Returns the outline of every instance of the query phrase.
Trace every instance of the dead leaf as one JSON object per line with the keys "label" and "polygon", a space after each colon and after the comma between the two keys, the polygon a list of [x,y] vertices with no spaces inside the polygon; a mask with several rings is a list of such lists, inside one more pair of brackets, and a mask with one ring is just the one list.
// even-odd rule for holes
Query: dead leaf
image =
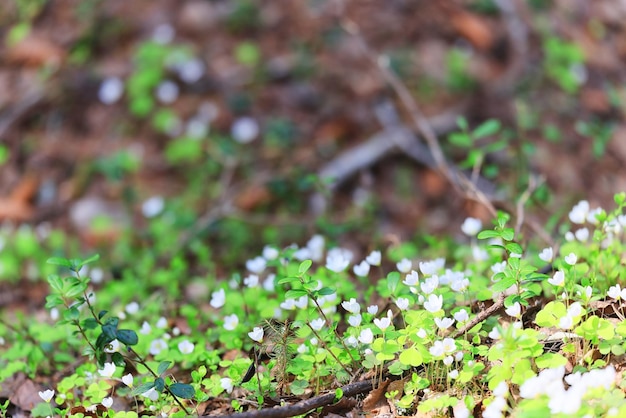
{"label": "dead leaf", "polygon": [[247,211],[254,209],[260,205],[268,202],[271,196],[270,192],[265,185],[260,185],[252,185],[246,188],[236,197],[235,202],[235,206],[242,210]]}
{"label": "dead leaf", "polygon": [[24,65],[32,67],[52,66],[57,67],[62,63],[67,53],[60,47],[48,39],[32,34],[18,42],[9,48],[6,56],[9,63]]}
{"label": "dead leaf", "polygon": [[467,39],[474,47],[483,51],[489,50],[494,43],[494,37],[491,30],[488,26],[484,19],[468,11],[457,9],[452,14],[450,20],[451,25],[457,32],[461,36]]}
{"label": "dead leaf", "polygon": [[364,400],[363,403],[363,411],[371,411],[387,404],[385,396],[386,389],[390,382],[389,380],[384,380],[377,388],[372,390]]}

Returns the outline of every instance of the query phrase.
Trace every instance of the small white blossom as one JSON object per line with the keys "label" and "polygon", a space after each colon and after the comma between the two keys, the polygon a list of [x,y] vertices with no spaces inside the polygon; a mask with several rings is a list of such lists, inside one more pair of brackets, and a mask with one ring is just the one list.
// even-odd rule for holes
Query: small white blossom
{"label": "small white blossom", "polygon": [[468,310],[462,309],[453,314],[455,320],[458,322],[462,322],[461,323],[466,321],[469,319],[469,315],[467,311]]}
{"label": "small white blossom", "polygon": [[348,266],[350,262],[350,259],[346,257],[345,253],[341,251],[332,251],[332,250],[328,252],[326,259],[326,268],[336,273],[339,273],[345,270]]}
{"label": "small white blossom", "polygon": [[516,302],[504,311],[510,316],[515,318],[519,318],[521,315],[521,306],[519,302]]}
{"label": "small white blossom", "polygon": [[345,301],[341,304],[343,308],[347,311],[351,313],[359,313],[361,308],[359,304],[356,300],[355,298],[351,298],[349,301]]}
{"label": "small white blossom", "polygon": [[504,261],[497,263],[493,264],[490,268],[493,273],[496,274],[503,272],[505,272],[504,271],[506,267],[506,261]]}
{"label": "small white blossom", "polygon": [[378,306],[376,305],[371,305],[367,307],[367,311],[369,314],[374,315],[378,313]]}
{"label": "small white blossom", "polygon": [[377,327],[383,331],[390,326],[391,322],[391,321],[388,317],[385,317],[381,318],[376,318],[374,319],[374,323]]}
{"label": "small white blossom", "polygon": [[[307,243],[306,247],[309,251],[310,255],[309,258],[313,261],[317,262],[321,261],[324,252],[325,244],[325,238],[321,235],[318,234],[313,236]],[[346,257],[349,253],[351,258],[350,252],[346,250]],[[332,249],[330,252],[336,249]],[[340,249],[337,250],[341,251]]]}
{"label": "small white blossom", "polygon": [[358,340],[357,338],[353,336],[349,336],[345,341],[348,346],[352,347],[356,347],[358,344]]}
{"label": "small white blossom", "polygon": [[406,258],[401,259],[396,265],[397,269],[402,273],[407,273],[411,271],[412,265],[412,261]]}
{"label": "small white blossom", "polygon": [[588,214],[586,219],[589,223],[593,225],[597,225],[599,222],[596,216],[600,214],[604,211],[603,210],[602,208],[596,208],[591,210],[590,210]]}
{"label": "small white blossom", "polygon": [[112,397],[106,397],[102,399],[101,403],[104,407],[109,408],[113,405],[113,401]]}
{"label": "small white blossom", "polygon": [[260,274],[265,270],[267,263],[266,259],[263,257],[259,256],[252,259],[246,261],[246,268],[251,272],[256,274]]}
{"label": "small white blossom", "polygon": [[493,339],[494,340],[499,340],[501,337],[501,335],[498,329],[499,328],[494,327],[488,334],[489,338]]}
{"label": "small white blossom", "polygon": [[239,322],[238,316],[236,314],[232,314],[227,316],[224,318],[224,323],[223,327],[227,330],[230,331],[234,330],[237,326]]}
{"label": "small white blossom", "polygon": [[220,379],[220,384],[223,389],[228,393],[232,393],[233,387],[232,379],[226,377]]}
{"label": "small white blossom", "polygon": [[548,263],[552,261],[553,257],[553,249],[550,247],[546,248],[544,248],[539,255],[539,258],[543,261]]}
{"label": "small white blossom", "polygon": [[179,351],[183,354],[190,354],[194,351],[195,345],[188,340],[186,339],[178,343],[178,347]]}
{"label": "small white blossom", "polygon": [[353,272],[358,276],[363,277],[367,276],[370,270],[370,266],[367,261],[366,262],[365,260],[360,263],[354,266],[353,268]]}
{"label": "small white blossom", "polygon": [[564,236],[566,241],[570,242],[575,240],[575,236],[571,231],[567,231]]}
{"label": "small white blossom", "polygon": [[309,300],[307,295],[304,295],[294,301],[295,308],[304,309],[307,307]]}
{"label": "small white blossom", "polygon": [[381,262],[381,252],[379,251],[373,251],[366,257],[366,261],[372,266],[380,266]]}
{"label": "small white blossom", "polygon": [[142,208],[141,206],[142,214],[147,218],[153,218],[160,214],[163,210],[165,206],[165,202],[162,196],[152,196],[142,203]]}
{"label": "small white blossom", "polygon": [[[448,376],[452,379],[457,379],[459,375],[459,371],[456,369],[449,371]],[[468,411],[466,407],[467,415],[465,416],[469,417],[469,409]],[[457,416],[455,413],[455,417]],[[460,403],[462,403],[461,401]]]}
{"label": "small white blossom", "polygon": [[226,299],[225,290],[222,288],[212,293],[210,304],[212,307],[217,309],[223,306],[224,306]]}
{"label": "small white blossom", "polygon": [[356,327],[358,327],[361,323],[362,319],[361,315],[357,313],[357,314],[349,316],[348,318],[348,322],[351,326]]}
{"label": "small white blossom", "polygon": [[120,342],[116,339],[115,339],[109,343],[104,349],[105,353],[114,353],[119,351],[120,347]]}
{"label": "small white blossom", "polygon": [[256,139],[259,134],[260,129],[258,122],[254,118],[250,117],[241,117],[236,119],[231,127],[231,135],[234,140],[239,143],[243,144],[247,144],[251,142]]}
{"label": "small white blossom", "polygon": [[119,100],[122,96],[124,92],[124,85],[121,79],[117,77],[110,77],[103,80],[98,92],[98,97],[100,101],[104,104],[109,105],[113,104]]}
{"label": "small white blossom", "polygon": [[177,84],[170,80],[165,80],[159,84],[156,89],[156,96],[160,102],[166,104],[170,104],[174,102],[178,99],[179,95],[179,89]]}
{"label": "small white blossom", "polygon": [[134,379],[132,374],[131,373],[125,374],[127,375],[122,376],[122,382],[127,386],[132,388]]}
{"label": "small white blossom", "polygon": [[419,277],[417,271],[413,270],[410,270],[412,271],[408,274],[407,274],[403,283],[408,286],[416,286],[419,282]]}
{"label": "small white blossom", "polygon": [[576,254],[572,253],[571,253],[566,256],[565,257],[565,262],[570,265],[575,265],[577,261],[577,258]]}
{"label": "small white blossom", "polygon": [[152,341],[150,345],[149,352],[151,354],[154,356],[158,355],[161,351],[165,350],[168,348],[167,343],[164,339],[159,338]]}
{"label": "small white blossom", "polygon": [[582,200],[572,208],[572,209],[569,213],[569,217],[570,221],[576,224],[581,224],[585,223],[586,218],[590,210],[589,202],[585,200]]}
{"label": "small white blossom", "polygon": [[157,400],[159,396],[159,393],[154,387],[149,390],[141,394],[142,396],[146,397],[152,401],[156,401]]}
{"label": "small white blossom", "polygon": [[443,318],[435,318],[435,322],[437,326],[440,330],[444,330],[448,328],[453,325],[454,321],[452,318],[445,317]]}
{"label": "small white blossom", "polygon": [[435,274],[438,270],[443,268],[445,265],[445,258],[436,258],[438,259],[422,262],[419,263],[419,268],[421,272],[425,275],[431,275]]}
{"label": "small white blossom", "polygon": [[427,331],[422,328],[421,328],[417,331],[416,335],[420,338],[424,339],[425,338],[428,336]]}
{"label": "small white blossom", "polygon": [[479,247],[475,245],[472,245],[472,255],[475,261],[485,261],[489,259],[489,253],[483,248]]}
{"label": "small white blossom", "polygon": [[275,289],[275,281],[276,275],[274,274],[269,274],[265,280],[263,282],[263,289],[269,292],[273,292]]}
{"label": "small white blossom", "polygon": [[38,392],[40,398],[46,402],[47,403],[49,403],[54,396],[55,395],[55,391],[50,389],[46,389],[48,390]]}
{"label": "small white blossom", "polygon": [[440,311],[443,305],[443,297],[442,295],[436,296],[438,295],[431,294],[428,299],[429,300],[424,303],[424,308],[430,312],[434,313]]}
{"label": "small white blossom", "polygon": [[115,372],[116,368],[115,364],[111,362],[108,362],[104,364],[103,369],[99,369],[98,372],[102,377],[108,378],[112,377]]}
{"label": "small white blossom", "polygon": [[588,240],[589,236],[589,232],[588,228],[581,228],[577,230],[576,230],[574,234],[576,239],[581,242],[585,242]]}
{"label": "small white blossom", "polygon": [[248,333],[248,336],[253,340],[259,343],[263,342],[264,333],[264,329],[261,327],[255,327],[252,331]]}
{"label": "small white blossom", "polygon": [[324,319],[320,318],[318,318],[316,319],[311,321],[310,325],[315,331],[319,331],[324,327],[325,323]]}
{"label": "small white blossom", "polygon": [[454,359],[452,356],[445,356],[443,360],[444,365],[449,366],[453,363]]}
{"label": "small white blossom", "polygon": [[300,344],[297,349],[297,352],[301,354],[303,354],[308,353],[309,349],[305,344]]}
{"label": "small white blossom", "polygon": [[164,329],[168,326],[167,319],[164,317],[160,317],[157,322],[156,325],[156,327],[160,329]]}
{"label": "small white blossom", "polygon": [[152,34],[152,40],[160,44],[167,44],[171,43],[175,35],[175,31],[173,27],[168,23],[164,23],[157,25]]}
{"label": "small white blossom", "polygon": [[468,217],[464,221],[461,227],[463,233],[468,236],[474,236],[478,234],[482,228],[482,221],[476,218]]}
{"label": "small white blossom", "polygon": [[125,306],[125,311],[130,315],[136,314],[139,310],[139,305],[137,302],[133,301]]}
{"label": "small white blossom", "polygon": [[245,278],[244,279],[244,285],[248,287],[249,288],[253,288],[258,286],[259,280],[259,276],[255,274],[251,274]]}
{"label": "small white blossom", "polygon": [[152,330],[150,325],[148,322],[144,321],[142,324],[142,326],[139,332],[144,335],[150,334]]}
{"label": "small white blossom", "polygon": [[291,298],[286,298],[285,301],[280,304],[280,308],[284,309],[285,310],[294,310],[295,308],[295,300]]}
{"label": "small white blossom", "polygon": [[548,279],[549,283],[555,286],[563,286],[565,277],[564,272],[560,270],[559,270],[554,273],[554,274],[552,278]]}
{"label": "small white blossom", "polygon": [[361,331],[359,336],[358,339],[361,343],[366,344],[371,344],[373,341],[373,333],[370,328],[366,328]]}
{"label": "small white blossom", "polygon": [[262,257],[269,261],[274,260],[279,256],[279,252],[276,248],[269,246],[266,246],[263,248]]}
{"label": "small white blossom", "polygon": [[439,285],[439,280],[438,276],[434,275],[433,276],[426,278],[426,280],[419,284],[422,292],[424,295],[428,295],[435,291]]}
{"label": "small white blossom", "polygon": [[396,304],[400,310],[404,310],[408,309],[409,303],[410,302],[408,298],[403,298],[401,297],[396,300]]}

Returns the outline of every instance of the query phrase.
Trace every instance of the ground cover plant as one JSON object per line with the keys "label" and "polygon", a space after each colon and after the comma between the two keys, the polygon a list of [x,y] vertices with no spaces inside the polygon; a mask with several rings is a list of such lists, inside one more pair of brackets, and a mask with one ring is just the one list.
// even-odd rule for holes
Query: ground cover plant
{"label": "ground cover plant", "polygon": [[339,416],[625,416],[624,395],[624,192],[624,126],[626,9],[611,0],[584,2],[485,0],[394,1],[384,2],[197,0],[57,2],[13,0],[0,15],[0,87],[0,400],[0,416],[234,416],[238,417]]}

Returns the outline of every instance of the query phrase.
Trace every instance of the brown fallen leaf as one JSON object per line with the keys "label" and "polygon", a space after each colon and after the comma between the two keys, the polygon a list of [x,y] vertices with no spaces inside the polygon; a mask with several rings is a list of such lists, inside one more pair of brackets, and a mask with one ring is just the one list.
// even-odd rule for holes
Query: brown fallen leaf
{"label": "brown fallen leaf", "polygon": [[389,380],[385,380],[384,382],[380,383],[378,387],[372,390],[363,401],[363,411],[371,411],[377,408],[388,405],[385,397],[386,389],[390,382]]}
{"label": "brown fallen leaf", "polygon": [[491,48],[495,41],[492,31],[487,24],[484,19],[473,13],[460,9],[452,9],[454,10],[450,17],[450,23],[459,35],[465,38],[476,48],[483,51],[487,51]]}
{"label": "brown fallen leaf", "polygon": [[6,60],[10,63],[33,67],[52,66],[56,67],[62,64],[66,56],[66,51],[48,39],[34,34],[31,34],[10,47],[6,54]]}
{"label": "brown fallen leaf", "polygon": [[0,220],[11,220],[19,222],[30,220],[34,213],[34,209],[31,203],[36,193],[38,186],[38,182],[35,177],[27,175],[23,177],[18,185],[13,190],[9,196],[5,198],[0,198]]}

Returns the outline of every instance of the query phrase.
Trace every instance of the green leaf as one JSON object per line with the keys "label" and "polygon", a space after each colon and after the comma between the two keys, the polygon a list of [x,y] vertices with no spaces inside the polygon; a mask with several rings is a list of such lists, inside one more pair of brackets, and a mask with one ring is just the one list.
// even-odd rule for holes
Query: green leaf
{"label": "green leaf", "polygon": [[62,292],[64,285],[63,279],[59,276],[55,274],[52,274],[48,276],[48,282],[50,286],[55,292],[62,293]]}
{"label": "green leaf", "polygon": [[545,353],[535,359],[536,366],[540,369],[551,368],[556,368],[567,364],[567,359],[563,356],[559,354],[555,353]]}
{"label": "green leaf", "polygon": [[498,120],[494,119],[489,119],[474,129],[472,133],[473,137],[477,139],[495,134],[500,130],[501,124]]}
{"label": "green leaf", "polygon": [[77,266],[77,271],[85,265],[93,262],[99,260],[100,257],[99,254],[95,254],[90,257],[84,260],[80,261],[78,261]]}
{"label": "green leaf", "polygon": [[158,366],[157,371],[157,375],[161,376],[166,370],[170,367],[171,363],[170,361],[162,361]]}
{"label": "green leaf", "polygon": [[119,367],[125,367],[126,365],[124,358],[121,353],[117,352],[116,352],[111,355],[111,358],[114,364]]}
{"label": "green leaf", "polygon": [[108,312],[107,310],[103,310],[98,313],[98,319],[101,320]]}
{"label": "green leaf", "polygon": [[192,399],[195,394],[194,387],[188,384],[179,383],[175,383],[171,385],[170,384],[169,389],[172,393],[174,395],[180,398],[187,399]]}
{"label": "green leaf", "polygon": [[507,289],[517,282],[515,277],[506,277],[501,280],[493,284],[492,288],[493,292],[501,292]]}
{"label": "green leaf", "polygon": [[401,353],[399,357],[399,361],[403,364],[408,365],[415,367],[420,366],[423,362],[423,358],[421,354],[418,350],[413,347],[405,350]]}
{"label": "green leaf", "polygon": [[486,230],[479,232],[477,236],[478,239],[486,239],[497,238],[501,237],[501,233],[498,232],[493,230]]}
{"label": "green leaf", "polygon": [[80,313],[76,307],[72,306],[63,312],[63,318],[68,321],[78,320]]}
{"label": "green leaf", "polygon": [[159,377],[155,379],[155,389],[160,393],[162,393],[165,387],[165,382],[163,378],[161,377]]}
{"label": "green leaf", "polygon": [[294,282],[294,281],[299,282],[299,278],[295,277],[285,277],[280,279],[276,282],[279,284],[284,284]]}
{"label": "green leaf", "polygon": [[337,402],[343,398],[343,390],[341,388],[337,388],[335,391],[335,402]]}
{"label": "green leaf", "polygon": [[285,294],[285,298],[290,299],[288,298],[295,299],[299,298],[302,296],[307,295],[307,291],[303,289],[290,289],[292,290],[288,290]]}
{"label": "green leaf", "polygon": [[304,274],[308,271],[312,264],[312,260],[304,260],[299,266],[299,271],[298,269],[299,275],[303,275]]}
{"label": "green leaf", "polygon": [[47,260],[47,264],[57,265],[69,268],[71,269],[73,267],[73,263],[68,259],[59,257],[52,257]]}
{"label": "green leaf", "polygon": [[467,133],[463,132],[455,132],[448,135],[448,142],[459,147],[468,148],[472,145],[472,139]]}
{"label": "green leaf", "polygon": [[93,329],[97,328],[98,324],[98,323],[95,318],[91,317],[87,318],[85,318],[82,322],[82,327],[86,329]]}
{"label": "green leaf", "polygon": [[465,131],[468,130],[468,124],[467,120],[463,117],[461,116],[457,118],[456,122],[458,127],[463,130]]}
{"label": "green leaf", "polygon": [[135,331],[126,329],[121,329],[117,331],[117,339],[122,343],[128,346],[136,345],[138,342],[138,337]]}
{"label": "green leaf", "polygon": [[506,241],[512,241],[514,238],[515,233],[513,228],[504,228],[500,236]]}
{"label": "green leaf", "polygon": [[387,276],[387,287],[390,293],[394,294],[399,282],[401,277],[399,272],[393,271],[395,272],[390,272]]}
{"label": "green leaf", "polygon": [[133,388],[131,392],[131,396],[135,396],[140,395],[146,392],[155,387],[155,382],[149,382],[140,385]]}
{"label": "green leaf", "polygon": [[508,251],[510,253],[522,254],[523,252],[523,248],[518,244],[514,242],[510,242],[505,244],[505,247]]}
{"label": "green leaf", "polygon": [[323,287],[316,292],[316,293],[321,296],[325,296],[328,295],[336,293],[335,292],[335,290],[331,288],[327,287]]}

